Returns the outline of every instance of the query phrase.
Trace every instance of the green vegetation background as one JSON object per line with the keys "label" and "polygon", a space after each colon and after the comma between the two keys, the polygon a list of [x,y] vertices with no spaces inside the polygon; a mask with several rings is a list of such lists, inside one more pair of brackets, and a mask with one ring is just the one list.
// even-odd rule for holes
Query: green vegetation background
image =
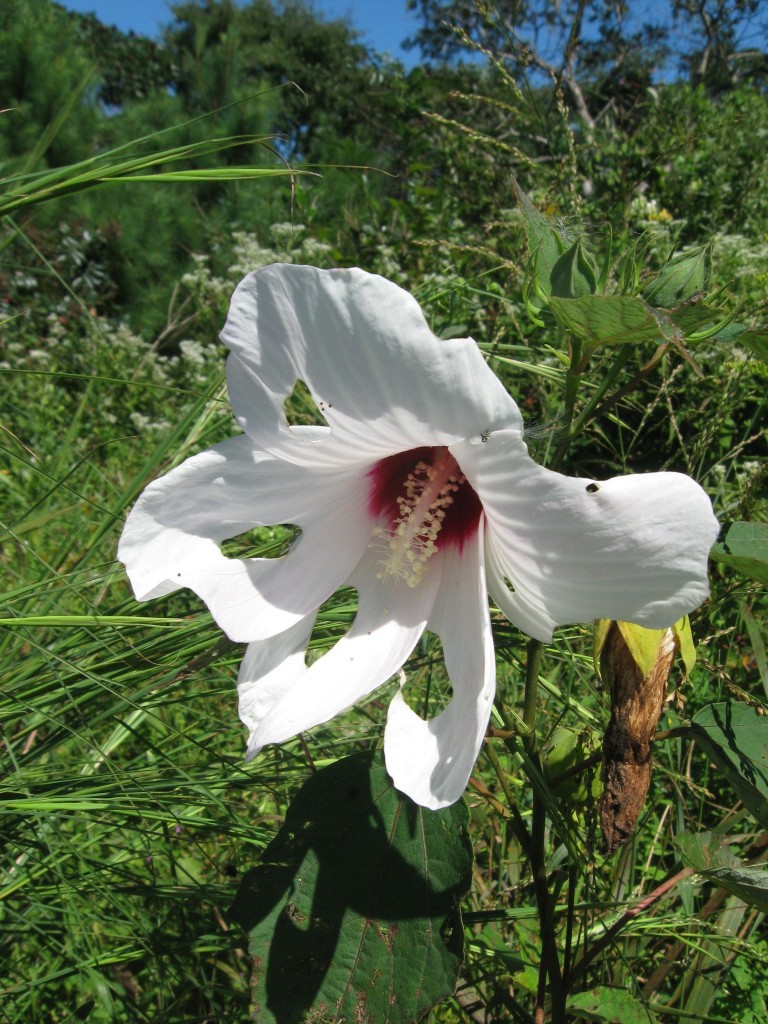
{"label": "green vegetation background", "polygon": [[[632,253],[644,279],[660,269],[670,252],[717,236],[712,283],[743,321],[765,322],[768,311],[768,103],[764,54],[734,67],[724,52],[706,70],[688,53],[681,72],[661,85],[650,77],[656,54],[650,40],[619,63],[609,30],[579,48],[575,77],[553,80],[522,59],[516,39],[479,22],[465,26],[504,59],[460,62],[430,3],[420,3],[426,64],[411,70],[367,52],[344,22],[326,23],[301,4],[177,4],[160,44],[69,14],[50,0],[7,0],[0,13],[0,162],[11,205],[0,225],[0,529],[2,585],[0,685],[0,1021],[232,1022],[248,1020],[247,952],[227,913],[241,877],[274,835],[293,792],[309,773],[302,743],[290,741],[245,767],[233,685],[240,655],[189,593],[137,608],[114,556],[124,512],[151,478],[234,430],[223,386],[223,354],[216,339],[232,289],[244,272],[277,260],[362,268],[383,274],[415,292],[440,336],[472,333],[521,405],[541,456],[556,437],[564,369],[552,328],[531,325],[522,301],[525,236],[512,189],[512,173],[556,225],[586,224],[587,241],[616,268]],[[707,488],[720,519],[766,520],[765,366],[734,346],[702,342],[688,360],[675,351],[579,446],[567,471],[595,475],[670,467],[691,473]],[[763,1022],[768,1008],[764,915],[711,905],[711,893],[688,887],[593,963],[589,983],[633,977],[649,999],[662,998],[673,1019]],[[585,944],[629,896],[663,880],[679,860],[671,839],[684,828],[714,828],[744,813],[704,758],[671,742],[657,749],[654,789],[635,841],[612,861],[600,858],[591,785],[570,786],[559,794],[584,841],[579,903]],[[467,915],[469,954],[458,1000],[434,1012],[436,1021],[468,1020],[474,997],[497,1019],[510,1019],[509,992],[535,988],[536,930],[527,867],[492,799],[499,786],[483,760],[470,802],[477,864]],[[711,603],[693,619],[700,664],[665,716],[665,727],[712,700],[734,695],[761,706],[768,698],[764,588],[716,568]],[[570,628],[546,651],[543,743],[561,752],[564,728],[586,757],[597,749],[609,713],[592,671],[589,629]],[[151,160],[153,175],[209,168],[201,179],[137,181],[45,193],[40,178],[121,148]],[[308,737],[316,764],[379,743],[389,692]],[[501,688],[510,707],[520,692],[525,638],[496,618]],[[435,644],[425,639],[408,674],[432,711],[445,699]],[[341,594],[321,611],[313,646],[320,652],[344,631],[355,611],[349,594]],[[279,552],[283,539],[278,529],[245,539],[261,555]],[[504,763],[523,809],[528,795],[518,766]],[[295,418],[312,414],[296,396]],[[257,170],[296,173],[258,178]]]}

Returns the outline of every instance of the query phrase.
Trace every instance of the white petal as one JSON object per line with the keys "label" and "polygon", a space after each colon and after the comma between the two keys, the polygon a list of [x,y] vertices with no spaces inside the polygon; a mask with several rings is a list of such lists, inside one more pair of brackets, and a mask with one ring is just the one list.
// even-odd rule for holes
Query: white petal
{"label": "white petal", "polygon": [[489,588],[494,600],[511,621],[538,639],[549,640],[554,626],[604,617],[630,621],[653,628],[665,628],[696,607],[708,596],[707,557],[719,531],[708,496],[691,478],[677,473],[656,473],[614,478],[600,483],[586,479],[570,478],[535,465],[517,434],[498,431],[483,445],[458,444],[451,449],[480,497],[487,517],[486,564]]}
{"label": "white petal", "polygon": [[315,619],[314,613],[284,632],[267,640],[249,644],[241,664],[238,679],[239,716],[250,732],[246,759],[254,756],[258,748],[252,741],[255,730],[270,710],[306,670],[305,656]]}
{"label": "white petal", "polygon": [[[401,581],[379,581],[376,576],[378,554],[370,551],[353,575],[352,582],[358,587],[359,603],[357,615],[348,633],[327,653],[307,668],[269,709],[262,720],[253,726],[249,750],[253,754],[266,744],[280,742],[302,731],[327,721],[350,707],[393,676],[406,661],[422,634],[431,613],[440,580],[439,563],[432,565],[417,587],[410,588]],[[241,681],[244,688],[252,685],[244,662]]]}
{"label": "white petal", "polygon": [[[181,587],[190,587],[205,601],[217,622],[234,641],[254,641],[284,631],[313,611],[343,583],[362,556],[370,540],[371,524],[366,505],[370,483],[363,472],[314,471],[279,461],[269,454],[255,450],[248,436],[238,436],[197,455],[148,486],[129,515],[117,554],[124,563],[138,600],[165,595]],[[297,524],[303,532],[288,554],[274,559],[240,559],[223,556],[219,543],[259,525]]]}
{"label": "white petal", "polygon": [[452,804],[463,792],[482,745],[492,707],[495,690],[495,660],[482,559],[482,529],[471,542],[466,544],[460,554],[454,548],[444,555],[443,580],[429,628],[441,636],[446,665],[453,688],[453,696],[447,707],[433,719],[425,722],[408,706],[399,692],[391,703],[386,726],[384,746],[387,769],[397,787],[420,805],[436,809]]}
{"label": "white petal", "polygon": [[[429,328],[415,299],[391,282],[356,269],[329,271],[278,263],[245,277],[235,292],[222,338],[231,350],[228,378],[233,408],[243,429],[261,446],[287,459],[328,465],[370,461],[410,447],[447,444],[502,426],[521,428],[520,411],[485,362],[472,339],[439,340]],[[298,379],[305,382],[331,429],[331,436],[310,445],[308,455],[287,428],[282,406]]]}

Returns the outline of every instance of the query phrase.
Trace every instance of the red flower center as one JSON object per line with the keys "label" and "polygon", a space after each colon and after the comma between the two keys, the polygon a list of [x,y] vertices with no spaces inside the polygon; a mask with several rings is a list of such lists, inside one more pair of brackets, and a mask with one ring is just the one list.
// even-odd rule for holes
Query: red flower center
{"label": "red flower center", "polygon": [[480,500],[446,446],[414,448],[380,460],[369,473],[372,483],[368,503],[369,514],[375,519],[387,523],[374,529],[374,536],[382,538],[385,553],[379,578],[398,575],[414,587],[419,581],[427,561],[442,546],[454,545],[460,550],[476,533],[482,509]]}

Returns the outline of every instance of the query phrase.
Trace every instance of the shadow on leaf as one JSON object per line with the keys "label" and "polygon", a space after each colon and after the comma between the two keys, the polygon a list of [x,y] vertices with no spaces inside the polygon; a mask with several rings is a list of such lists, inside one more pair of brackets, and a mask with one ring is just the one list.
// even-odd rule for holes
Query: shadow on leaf
{"label": "shadow on leaf", "polygon": [[277,1024],[297,1024],[306,1019],[325,1024],[345,1018],[372,1024],[382,1019],[394,1024],[420,1020],[430,1007],[452,993],[461,963],[463,940],[459,903],[471,882],[471,850],[467,830],[467,813],[463,802],[436,813],[419,807],[394,789],[379,754],[364,753],[347,758],[313,775],[298,793],[277,836],[263,854],[262,863],[245,874],[229,915],[249,933],[254,1019]]}

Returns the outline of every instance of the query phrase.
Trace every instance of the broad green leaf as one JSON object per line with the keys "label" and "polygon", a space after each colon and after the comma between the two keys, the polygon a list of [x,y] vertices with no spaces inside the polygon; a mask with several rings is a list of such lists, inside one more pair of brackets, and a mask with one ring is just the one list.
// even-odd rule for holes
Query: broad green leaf
{"label": "broad green leaf", "polygon": [[606,986],[597,986],[592,989],[574,994],[568,999],[567,1006],[570,1015],[591,1022],[607,1022],[607,1024],[648,1024],[655,1019],[647,1006],[634,997],[625,989]]}
{"label": "broad green leaf", "polygon": [[720,887],[739,898],[745,903],[756,907],[764,913],[768,913],[768,866],[764,864],[757,865],[746,865],[736,868],[716,869],[705,873],[708,878]]}
{"label": "broad green leaf", "polygon": [[736,794],[763,827],[768,828],[768,717],[760,715],[753,708],[741,703],[722,702],[705,707],[695,715],[691,725],[691,731],[699,744],[728,780]]}
{"label": "broad green leaf", "polygon": [[717,542],[711,552],[712,559],[732,567],[753,579],[768,585],[768,523],[733,522],[725,525]]}
{"label": "broad green leaf", "polygon": [[737,867],[739,862],[729,847],[727,839],[723,835],[709,831],[699,833],[683,832],[672,840],[678,849],[684,864],[695,869],[699,873]]}
{"label": "broad green leaf", "polygon": [[710,832],[698,834],[683,833],[674,840],[679,849],[684,863],[720,887],[764,912],[768,912],[768,864],[745,865],[741,863],[730,850],[727,838]]}
{"label": "broad green leaf", "polygon": [[664,338],[667,327],[647,304],[641,298],[625,295],[588,295],[578,298],[550,298],[550,309],[560,326],[585,342],[592,349],[604,345],[651,342],[660,343]]}
{"label": "broad green leaf", "polygon": [[248,932],[253,966],[251,982],[254,1018],[262,1024],[300,1024],[306,1020],[331,1024],[358,1020],[404,1024],[421,1020],[433,1005],[452,994],[462,962],[463,938],[459,902],[470,886],[472,853],[467,831],[467,811],[463,801],[437,813],[420,808],[393,788],[380,755],[366,753],[349,757],[317,772],[301,789],[288,810],[284,826],[263,854],[262,863],[245,875],[230,915]]}

